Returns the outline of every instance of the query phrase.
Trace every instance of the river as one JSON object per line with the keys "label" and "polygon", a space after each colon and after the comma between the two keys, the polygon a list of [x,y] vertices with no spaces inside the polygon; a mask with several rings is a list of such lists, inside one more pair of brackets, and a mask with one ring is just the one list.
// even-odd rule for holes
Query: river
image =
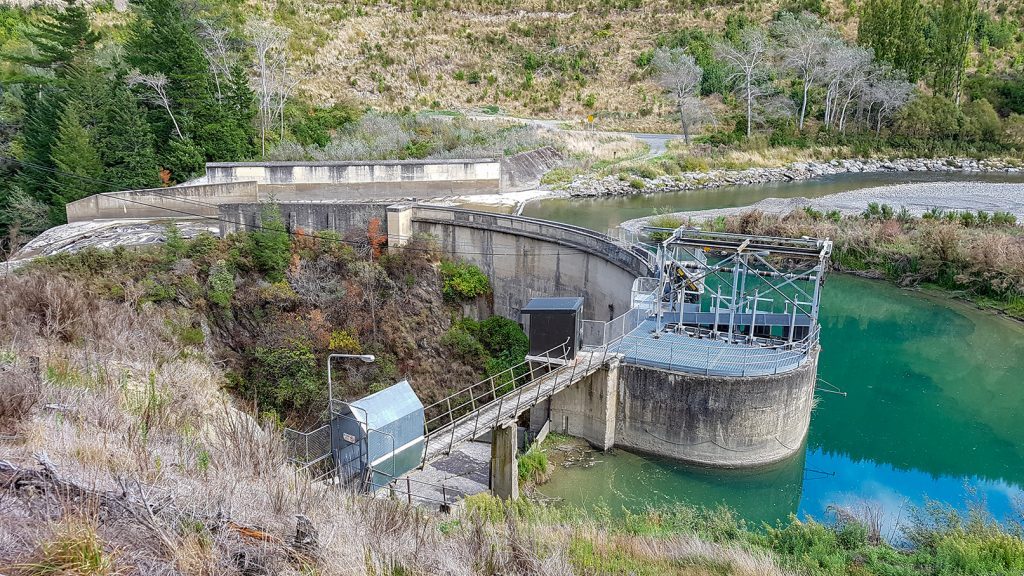
{"label": "river", "polygon": [[603,232],[627,220],[651,215],[657,212],[677,212],[746,206],[767,198],[815,198],[836,193],[878,186],[924,182],[957,181],[1024,183],[1024,175],[1013,175],[1002,173],[950,173],[916,172],[898,173],[881,172],[877,173],[843,174],[792,182],[782,182],[665,193],[589,198],[556,198],[527,203],[523,215],[569,223]]}
{"label": "river", "polygon": [[[947,299],[903,290],[885,283],[832,274],[825,285],[822,309],[822,348],[818,375],[829,384],[820,386],[805,451],[790,460],[761,470],[727,471],[694,468],[663,459],[616,450],[597,455],[594,467],[559,469],[540,492],[583,507],[606,506],[614,511],[681,502],[699,505],[727,504],[752,523],[774,523],[794,514],[825,518],[830,504],[857,506],[865,502],[882,507],[887,531],[913,507],[932,499],[963,509],[969,501],[983,501],[998,519],[1014,513],[1015,501],[1024,502],[1024,380],[1024,325]],[[941,179],[931,174],[875,174],[836,177],[815,181],[623,198],[545,200],[528,206],[526,214],[604,230],[627,219],[648,215],[660,207],[677,210],[745,205],[765,197],[817,196],[874,185]],[[970,180],[1007,181],[1006,177],[971,175]],[[845,396],[823,391],[827,388],[842,391]]]}

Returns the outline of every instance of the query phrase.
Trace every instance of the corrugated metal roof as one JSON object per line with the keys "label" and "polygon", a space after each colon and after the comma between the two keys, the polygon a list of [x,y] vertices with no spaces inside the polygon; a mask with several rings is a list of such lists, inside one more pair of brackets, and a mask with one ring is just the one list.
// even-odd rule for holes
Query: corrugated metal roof
{"label": "corrugated metal roof", "polygon": [[559,311],[570,312],[578,310],[583,306],[583,297],[539,297],[537,298],[532,298],[526,306],[520,310],[523,312],[552,311]]}

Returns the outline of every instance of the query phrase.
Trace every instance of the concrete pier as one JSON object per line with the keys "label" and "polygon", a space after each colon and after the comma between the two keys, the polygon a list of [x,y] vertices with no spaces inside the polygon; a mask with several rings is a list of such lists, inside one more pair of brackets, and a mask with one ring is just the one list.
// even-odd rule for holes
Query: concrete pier
{"label": "concrete pier", "polygon": [[600,370],[552,397],[550,410],[552,429],[560,433],[585,439],[594,447],[601,450],[607,450],[615,444],[615,438],[620,362],[618,357],[611,357]]}
{"label": "concrete pier", "polygon": [[637,366],[623,366],[620,370],[617,410],[614,438],[616,446],[713,467],[747,467],[767,464],[787,458],[800,449],[808,431],[814,399],[818,350],[814,349],[801,367],[778,375],[735,377],[678,373]]}
{"label": "concrete pier", "polygon": [[517,424],[513,422],[504,426],[497,427],[492,430],[490,473],[490,486],[492,494],[501,499],[512,500],[519,499],[519,489],[517,433],[518,429]]}

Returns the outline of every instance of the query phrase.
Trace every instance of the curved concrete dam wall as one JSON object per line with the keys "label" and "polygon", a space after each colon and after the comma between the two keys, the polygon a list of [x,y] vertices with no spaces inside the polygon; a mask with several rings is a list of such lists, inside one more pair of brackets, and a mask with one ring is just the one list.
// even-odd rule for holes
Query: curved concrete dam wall
{"label": "curved concrete dam wall", "polygon": [[[452,208],[411,204],[284,202],[277,205],[289,230],[332,230],[342,233],[354,229],[365,231],[367,223],[373,218],[380,218],[386,225],[389,246],[399,247],[415,234],[428,234],[436,238],[443,253],[450,257],[477,264],[491,280],[494,291],[494,313],[519,321],[521,308],[536,296],[583,296],[585,300],[584,317],[605,320],[630,308],[631,287],[635,278],[652,274],[645,259],[614,243],[605,236],[585,229],[537,219]],[[260,225],[263,204],[222,204],[219,208],[221,235]]]}
{"label": "curved concrete dam wall", "polygon": [[818,350],[814,349],[805,364],[795,370],[775,375],[752,377],[729,377],[676,373],[627,365],[620,366],[614,445],[634,450],[661,455],[697,464],[721,467],[742,467],[762,465],[785,459],[801,449],[809,427],[816,383]]}
{"label": "curved concrete dam wall", "polygon": [[443,253],[476,264],[492,279],[495,313],[518,320],[521,308],[535,296],[584,296],[584,318],[607,320],[629,309],[632,284],[635,278],[653,273],[643,259],[614,243],[606,236],[581,228],[538,219],[442,207],[415,205],[397,205],[388,208],[389,245],[399,245],[414,233],[429,234],[437,239]]}

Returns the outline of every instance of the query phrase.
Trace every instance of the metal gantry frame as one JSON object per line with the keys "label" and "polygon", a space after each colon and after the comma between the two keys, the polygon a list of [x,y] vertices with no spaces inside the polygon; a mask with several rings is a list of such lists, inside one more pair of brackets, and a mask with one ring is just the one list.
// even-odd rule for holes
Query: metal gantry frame
{"label": "metal gantry frame", "polygon": [[[695,227],[683,226],[675,229],[647,228],[648,233],[669,234],[657,246],[660,298],[656,308],[656,334],[685,324],[698,328],[704,326],[708,336],[734,343],[753,343],[760,327],[764,341],[783,340],[792,343],[797,332],[806,330],[806,338],[817,334],[821,289],[828,267],[833,244],[830,239],[776,237],[705,231]],[[776,326],[781,334],[771,334]],[[710,306],[703,305],[704,300],[710,300]]]}

